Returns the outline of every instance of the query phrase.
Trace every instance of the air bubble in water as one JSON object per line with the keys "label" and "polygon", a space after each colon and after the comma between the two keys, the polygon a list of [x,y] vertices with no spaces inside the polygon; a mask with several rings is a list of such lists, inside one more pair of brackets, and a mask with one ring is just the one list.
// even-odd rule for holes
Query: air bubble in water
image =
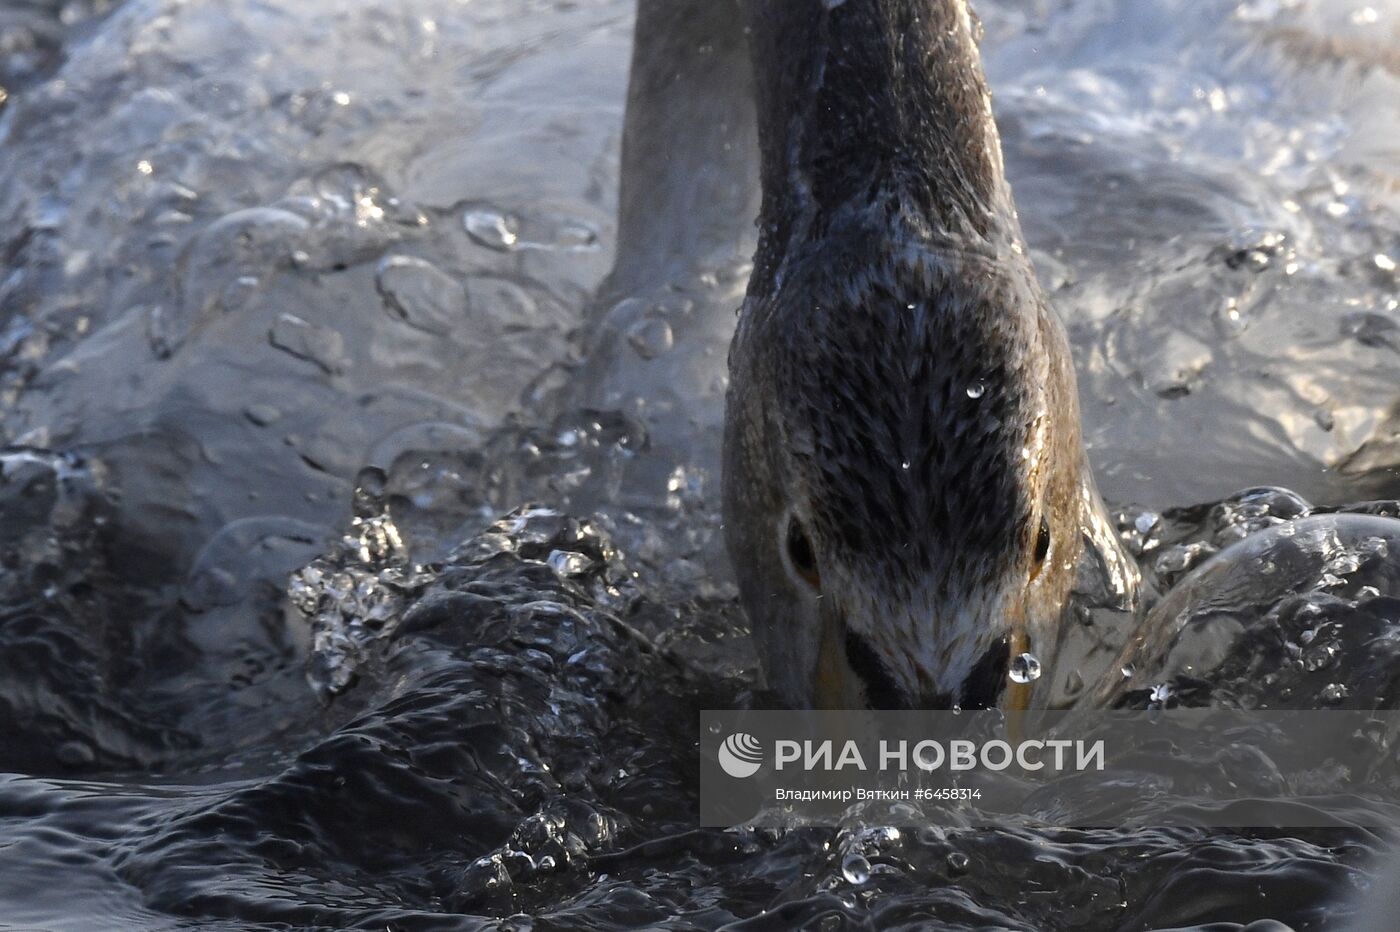
{"label": "air bubble in water", "polygon": [[986,387],[983,382],[978,381],[969,385],[966,390],[967,396],[971,399],[980,399],[985,393]]}
{"label": "air bubble in water", "polygon": [[650,360],[669,352],[674,344],[673,330],[667,321],[653,317],[643,317],[635,322],[627,331],[627,340],[637,354],[644,360]]}
{"label": "air bubble in water", "polygon": [[447,335],[464,323],[467,315],[466,291],[456,280],[427,261],[410,256],[390,256],[380,263],[376,272],[376,286],[390,314],[410,327],[437,335]]}
{"label": "air bubble in water", "polygon": [[282,313],[269,331],[268,338],[271,345],[295,357],[314,363],[328,374],[337,374],[345,370],[344,339],[338,331],[312,324],[292,314]]}
{"label": "air bubble in water", "polygon": [[1345,684],[1339,683],[1330,683],[1321,691],[1320,696],[1321,701],[1330,705],[1339,703],[1345,700],[1349,696],[1349,691]]}
{"label": "air bubble in water", "polygon": [[245,417],[253,424],[260,427],[267,426],[274,423],[281,418],[281,412],[274,406],[263,404],[253,404],[244,409]]}
{"label": "air bubble in water", "polygon": [[1032,653],[1022,653],[1013,659],[1008,674],[1011,680],[1019,684],[1028,684],[1040,678],[1042,671],[1040,661]]}
{"label": "air bubble in water", "polygon": [[482,246],[496,251],[507,252],[515,248],[518,242],[517,226],[515,220],[493,209],[481,208],[468,211],[464,216],[463,222],[465,230],[473,241]]}
{"label": "air bubble in water", "polygon": [[865,857],[859,854],[850,854],[844,858],[841,866],[842,874],[847,882],[858,885],[864,884],[870,880],[870,863]]}

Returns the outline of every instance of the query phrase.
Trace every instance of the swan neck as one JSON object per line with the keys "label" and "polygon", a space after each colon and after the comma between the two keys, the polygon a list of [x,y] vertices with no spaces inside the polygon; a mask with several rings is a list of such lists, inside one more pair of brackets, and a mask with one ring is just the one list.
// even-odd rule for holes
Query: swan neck
{"label": "swan neck", "polygon": [[975,39],[976,21],[962,0],[750,0],[749,11],[750,46],[756,83],[763,196],[760,234],[770,251],[781,251],[793,237],[819,239],[849,219],[869,226],[871,211],[899,215],[935,239],[994,245],[1019,235],[1004,177],[999,143]]}

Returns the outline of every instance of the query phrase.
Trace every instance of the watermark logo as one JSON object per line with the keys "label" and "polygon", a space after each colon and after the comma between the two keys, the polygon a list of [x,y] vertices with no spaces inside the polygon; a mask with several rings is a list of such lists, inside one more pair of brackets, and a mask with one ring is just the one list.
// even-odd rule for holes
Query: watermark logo
{"label": "watermark logo", "polygon": [[[827,826],[1004,825],[1006,817],[1019,814],[1060,827],[1098,827],[1142,824],[1289,827],[1304,828],[1355,824],[1359,812],[1388,823],[1400,809],[1400,757],[1385,736],[1400,733],[1400,711],[1360,710],[1283,711],[1185,707],[1148,710],[1002,711],[704,710],[699,714],[699,818],[705,826]],[[1328,774],[1325,798],[1319,795],[1318,773]],[[1229,743],[1233,753],[1221,758],[1222,740]]]}
{"label": "watermark logo", "polygon": [[734,778],[745,778],[753,776],[760,768],[762,761],[762,746],[758,739],[748,733],[736,732],[725,739],[718,750],[718,760],[725,773]]}

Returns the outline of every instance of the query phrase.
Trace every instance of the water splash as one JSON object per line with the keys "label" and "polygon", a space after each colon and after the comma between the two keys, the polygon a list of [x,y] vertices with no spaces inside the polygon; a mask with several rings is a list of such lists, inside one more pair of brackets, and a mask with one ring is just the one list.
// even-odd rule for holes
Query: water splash
{"label": "water splash", "polygon": [[358,476],[355,495],[355,515],[348,533],[342,537],[335,549],[294,573],[287,586],[288,600],[310,624],[312,632],[312,660],[306,676],[317,693],[328,699],[352,686],[373,641],[394,632],[409,600],[433,579],[425,567],[411,563],[397,528],[385,511],[382,496],[386,477],[380,469],[368,468]]}

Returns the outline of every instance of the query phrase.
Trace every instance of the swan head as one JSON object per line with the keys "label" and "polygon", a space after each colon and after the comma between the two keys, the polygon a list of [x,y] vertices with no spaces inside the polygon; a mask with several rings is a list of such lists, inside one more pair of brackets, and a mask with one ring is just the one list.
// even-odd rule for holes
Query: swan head
{"label": "swan head", "polygon": [[726,539],[771,688],[791,707],[947,709],[1027,706],[1033,685],[1007,673],[1022,652],[1047,661],[1054,649],[1084,543],[1083,527],[1097,503],[1082,447],[1073,368],[1065,335],[1018,250],[1003,259],[873,236],[788,257],[767,287],[751,288],[731,350],[725,445],[724,500]]}

